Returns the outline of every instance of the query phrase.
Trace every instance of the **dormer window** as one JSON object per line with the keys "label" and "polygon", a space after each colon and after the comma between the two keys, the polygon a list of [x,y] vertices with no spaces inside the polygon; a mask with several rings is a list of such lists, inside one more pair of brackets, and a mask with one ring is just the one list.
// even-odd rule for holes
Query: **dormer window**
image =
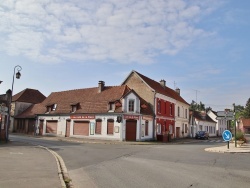
{"label": "dormer window", "polygon": [[76,112],[79,108],[79,103],[73,103],[75,104],[71,104],[71,113],[72,113]]}
{"label": "dormer window", "polygon": [[131,100],[130,98],[128,107],[129,109],[128,108],[129,112],[134,112],[134,106],[135,102],[132,98]]}
{"label": "dormer window", "polygon": [[115,110],[115,103],[114,102],[110,102],[109,105],[109,110],[110,112],[114,112]]}
{"label": "dormer window", "polygon": [[55,111],[57,106],[57,104],[54,104],[46,106],[47,109],[46,110],[47,114],[48,113],[52,111]]}

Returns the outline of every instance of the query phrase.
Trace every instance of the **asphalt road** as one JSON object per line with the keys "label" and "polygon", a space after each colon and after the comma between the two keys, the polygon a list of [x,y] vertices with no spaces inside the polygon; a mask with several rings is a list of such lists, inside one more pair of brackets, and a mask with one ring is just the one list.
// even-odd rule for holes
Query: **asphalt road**
{"label": "asphalt road", "polygon": [[250,188],[250,157],[249,153],[244,154],[210,153],[203,150],[208,147],[213,147],[226,144],[227,143],[207,142],[203,142],[190,144],[166,145],[139,145],[107,144],[83,144],[68,142],[57,141],[14,135],[10,139],[45,146],[57,152],[63,158],[68,170],[69,174],[73,181],[74,187],[92,187],[111,188],[115,187],[124,188],[140,188],[155,187],[159,188],[172,187],[183,188],[192,187],[233,188],[237,187],[246,188]]}

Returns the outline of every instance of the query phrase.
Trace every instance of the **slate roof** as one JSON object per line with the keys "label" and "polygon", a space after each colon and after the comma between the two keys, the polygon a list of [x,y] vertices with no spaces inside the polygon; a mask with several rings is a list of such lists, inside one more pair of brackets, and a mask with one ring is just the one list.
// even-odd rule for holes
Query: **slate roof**
{"label": "slate roof", "polygon": [[[34,105],[30,107],[22,113],[15,118],[26,118],[35,117],[35,114],[45,114],[47,106],[54,105],[52,104],[57,104],[56,110],[49,113],[50,114],[70,114],[93,113],[108,113],[109,109],[108,110],[109,102],[116,102],[116,108],[114,112],[118,113],[122,112],[122,108],[119,104],[121,98],[125,96],[129,92],[132,90],[126,85],[120,86],[105,86],[102,92],[98,93],[98,87],[82,89],[72,90],[57,92],[52,92],[42,103]],[[141,99],[141,105],[145,106],[141,109],[141,113],[147,115],[152,115],[152,111],[147,102]],[[71,113],[71,105],[78,103],[80,107],[73,113]],[[146,104],[146,109],[145,107]]]}
{"label": "slate roof", "polygon": [[202,112],[196,111],[191,111],[194,113],[192,113],[194,118],[198,119],[197,120],[210,122],[215,123],[217,123],[207,115],[205,111],[204,114],[205,112],[205,116],[202,115]]}
{"label": "slate roof", "polygon": [[18,93],[12,97],[12,102],[24,102],[31,103],[35,104],[40,103],[46,98],[40,91],[33,89],[27,88],[22,91]]}
{"label": "slate roof", "polygon": [[158,93],[159,93],[174,99],[180,102],[184,103],[188,105],[191,105],[185,101],[176,91],[166,86],[167,87],[164,87],[158,82],[147,77],[136,71],[131,71],[133,72],[140,76],[144,81],[147,84],[154,90]]}

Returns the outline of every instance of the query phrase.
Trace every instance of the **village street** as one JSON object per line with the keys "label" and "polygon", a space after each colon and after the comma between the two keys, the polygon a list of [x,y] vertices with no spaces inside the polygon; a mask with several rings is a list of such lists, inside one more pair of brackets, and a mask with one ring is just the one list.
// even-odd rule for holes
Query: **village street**
{"label": "village street", "polygon": [[205,148],[226,145],[226,143],[216,140],[207,142],[202,140],[194,143],[176,144],[162,144],[140,145],[135,145],[119,143],[113,144],[91,143],[81,143],[60,141],[56,140],[15,135],[11,135],[11,140],[16,141],[30,143],[47,147],[56,152],[62,157],[68,170],[69,174],[72,179],[74,187],[166,187],[249,187],[250,183],[250,176],[248,172],[250,172],[249,153],[237,153],[233,154],[227,153],[213,153],[204,151]]}

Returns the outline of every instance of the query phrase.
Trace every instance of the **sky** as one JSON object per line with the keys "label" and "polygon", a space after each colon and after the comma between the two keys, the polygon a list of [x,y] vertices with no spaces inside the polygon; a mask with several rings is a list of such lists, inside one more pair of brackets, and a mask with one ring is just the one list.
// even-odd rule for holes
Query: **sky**
{"label": "sky", "polygon": [[232,0],[121,0],[9,0],[0,0],[0,75],[0,93],[4,93],[12,87],[13,75],[20,69],[21,79],[14,79],[13,93],[15,94],[27,88],[37,89],[46,96],[53,92],[75,89],[96,87],[101,79],[108,86],[120,85],[127,77],[132,69],[156,81],[165,80],[168,87],[173,89],[180,88],[181,95],[189,104],[193,100],[202,103],[216,111],[222,111],[226,108],[232,108],[233,103],[244,106],[250,97],[250,46],[250,10],[250,0]]}

